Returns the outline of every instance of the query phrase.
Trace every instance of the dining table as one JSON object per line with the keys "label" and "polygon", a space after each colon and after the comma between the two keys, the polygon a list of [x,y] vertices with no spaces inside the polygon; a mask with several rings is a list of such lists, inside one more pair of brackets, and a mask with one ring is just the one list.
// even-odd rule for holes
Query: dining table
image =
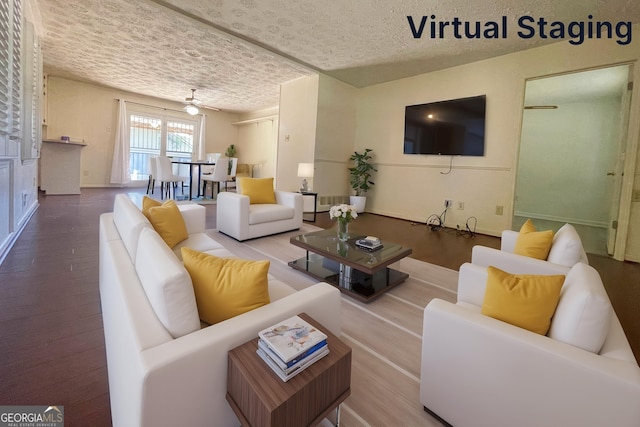
{"label": "dining table", "polygon": [[202,166],[215,166],[215,162],[212,162],[204,160],[172,160],[172,164],[182,164],[189,165],[189,200],[193,200],[193,171],[196,166],[198,170],[197,175],[197,183],[196,185],[198,188],[196,197],[199,198],[202,196],[200,188],[200,184],[202,173]]}

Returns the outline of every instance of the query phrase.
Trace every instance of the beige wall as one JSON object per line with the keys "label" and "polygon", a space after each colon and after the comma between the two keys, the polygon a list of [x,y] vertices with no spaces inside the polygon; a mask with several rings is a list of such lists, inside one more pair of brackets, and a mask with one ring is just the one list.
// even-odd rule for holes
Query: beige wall
{"label": "beige wall", "polygon": [[244,163],[248,164],[252,167],[254,177],[276,177],[278,121],[278,107],[273,108],[240,115],[239,121],[234,124],[238,130],[238,137],[237,148],[239,163]]}
{"label": "beige wall", "polygon": [[316,133],[314,191],[318,192],[320,196],[337,196],[349,194],[348,158],[353,152],[355,138],[358,89],[322,74],[319,77],[318,107]]}
{"label": "beige wall", "polygon": [[[373,190],[368,193],[367,211],[424,222],[430,214],[442,212],[445,199],[464,202],[464,210],[449,210],[446,226],[464,225],[468,217],[474,216],[478,219],[477,231],[497,235],[504,229],[510,228],[514,187],[514,174],[519,143],[525,80],[529,78],[636,60],[640,57],[640,43],[624,47],[605,40],[592,40],[580,46],[560,43],[361,89],[359,96],[355,148],[359,151],[367,147],[373,148],[378,169]],[[402,149],[404,126],[404,109],[406,105],[471,96],[487,94],[486,144],[485,157],[453,157],[453,171],[447,174],[451,157],[404,155]],[[632,126],[637,126],[640,85],[635,86]],[[495,215],[496,206],[504,206],[504,215]]]}
{"label": "beige wall", "polygon": [[319,77],[315,75],[298,79],[281,86],[279,113],[279,123],[277,149],[276,185],[278,189],[298,191],[302,180],[297,177],[297,165],[301,162],[312,163],[314,159],[314,152],[316,144],[316,129],[318,105],[318,85]]}
{"label": "beige wall", "polygon": [[[48,124],[44,138],[57,139],[62,135],[85,141],[89,145],[82,150],[81,167],[81,187],[97,187],[110,186],[111,161],[113,154],[118,99],[170,109],[179,110],[184,106],[182,104],[117,90],[112,88],[75,81],[50,75],[48,79]],[[207,119],[206,130],[206,152],[224,152],[229,144],[237,142],[238,128],[230,124],[238,120],[238,114],[205,110]],[[147,109],[152,112],[163,111],[153,108]],[[135,108],[148,108],[131,104]]]}

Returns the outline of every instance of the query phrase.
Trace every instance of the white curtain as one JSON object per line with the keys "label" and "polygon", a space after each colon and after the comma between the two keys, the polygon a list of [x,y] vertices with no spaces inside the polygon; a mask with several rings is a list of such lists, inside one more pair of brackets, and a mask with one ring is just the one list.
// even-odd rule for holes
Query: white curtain
{"label": "white curtain", "polygon": [[206,115],[202,113],[200,123],[200,129],[199,138],[194,154],[196,160],[202,160],[206,159]]}
{"label": "white curtain", "polygon": [[111,183],[123,185],[131,182],[130,173],[130,149],[127,122],[127,118],[126,105],[124,100],[120,98],[119,102],[113,155],[111,173]]}

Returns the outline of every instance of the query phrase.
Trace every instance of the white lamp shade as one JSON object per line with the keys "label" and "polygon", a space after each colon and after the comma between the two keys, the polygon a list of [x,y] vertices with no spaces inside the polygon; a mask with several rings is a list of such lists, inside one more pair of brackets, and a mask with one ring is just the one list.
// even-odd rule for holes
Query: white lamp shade
{"label": "white lamp shade", "polygon": [[298,177],[306,178],[309,177],[313,177],[314,175],[314,164],[312,163],[299,163],[298,166],[298,174],[297,172]]}

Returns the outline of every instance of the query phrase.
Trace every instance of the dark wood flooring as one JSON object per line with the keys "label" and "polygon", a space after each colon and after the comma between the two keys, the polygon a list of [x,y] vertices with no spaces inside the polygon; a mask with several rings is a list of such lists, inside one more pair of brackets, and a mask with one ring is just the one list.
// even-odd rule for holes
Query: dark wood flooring
{"label": "dark wood flooring", "polygon": [[[0,405],[64,405],[66,426],[111,426],[105,354],[98,286],[98,218],[101,213],[111,211],[115,194],[125,192],[144,194],[144,190],[104,189],[83,189],[80,196],[40,196],[40,206],[0,268]],[[456,230],[444,229],[433,231],[425,225],[372,214],[364,214],[350,225],[353,231],[395,241],[413,249],[412,257],[454,269],[470,259],[472,245],[480,244],[493,247],[499,247],[499,238],[481,235],[460,235]],[[640,355],[640,265],[614,261],[604,257],[590,256],[591,263],[601,275],[638,359]],[[315,224],[324,228],[335,226],[326,213],[320,213]],[[215,228],[215,205],[207,205],[207,228]]]}

